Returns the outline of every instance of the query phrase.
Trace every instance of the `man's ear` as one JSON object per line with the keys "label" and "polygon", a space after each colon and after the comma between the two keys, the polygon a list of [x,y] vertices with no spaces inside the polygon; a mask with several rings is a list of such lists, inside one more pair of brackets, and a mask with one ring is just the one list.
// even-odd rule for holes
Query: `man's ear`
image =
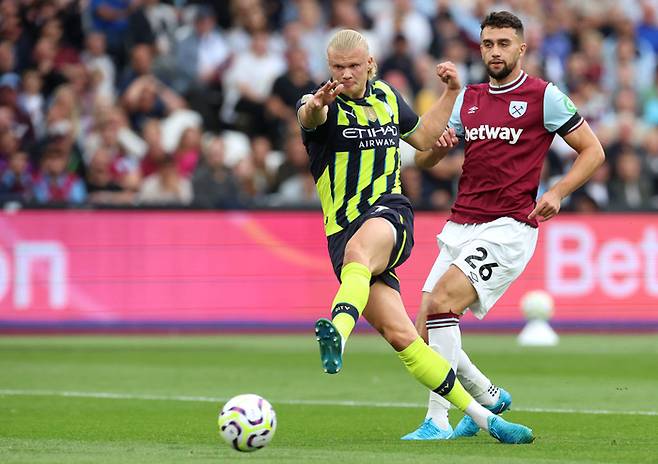
{"label": "man's ear", "polygon": [[527,45],[525,42],[521,44],[520,49],[520,56],[523,56],[525,53],[527,49]]}

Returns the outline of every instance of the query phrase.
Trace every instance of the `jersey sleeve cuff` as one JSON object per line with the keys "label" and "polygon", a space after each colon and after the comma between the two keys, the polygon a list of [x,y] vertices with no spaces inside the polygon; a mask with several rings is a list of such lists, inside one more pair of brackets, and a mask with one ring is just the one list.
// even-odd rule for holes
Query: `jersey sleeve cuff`
{"label": "jersey sleeve cuff", "polygon": [[401,135],[401,138],[404,139],[408,137],[414,133],[416,131],[420,124],[421,119],[420,116],[417,120],[416,124],[414,125],[412,129]]}

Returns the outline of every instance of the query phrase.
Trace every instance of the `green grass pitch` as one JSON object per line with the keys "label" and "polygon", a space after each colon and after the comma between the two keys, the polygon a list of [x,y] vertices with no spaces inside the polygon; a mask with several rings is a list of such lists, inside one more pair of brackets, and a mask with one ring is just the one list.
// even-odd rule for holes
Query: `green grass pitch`
{"label": "green grass pitch", "polygon": [[[502,445],[482,432],[475,438],[444,442],[401,442],[398,437],[415,428],[423,418],[427,392],[408,375],[390,347],[376,335],[356,334],[350,339],[343,372],[333,377],[322,373],[313,335],[192,336],[0,337],[0,461],[4,463],[282,463],[452,463],[657,463],[658,455],[658,335],[599,336],[589,335],[564,335],[558,348],[520,348],[512,336],[464,335],[464,345],[474,361],[499,384],[511,391],[515,403],[506,418],[532,426],[538,439],[531,445]],[[260,394],[271,401],[278,415],[278,429],[271,445],[255,453],[244,454],[234,451],[217,436],[216,416],[224,401],[233,395],[251,392]],[[451,418],[454,425],[461,416],[453,410]]]}

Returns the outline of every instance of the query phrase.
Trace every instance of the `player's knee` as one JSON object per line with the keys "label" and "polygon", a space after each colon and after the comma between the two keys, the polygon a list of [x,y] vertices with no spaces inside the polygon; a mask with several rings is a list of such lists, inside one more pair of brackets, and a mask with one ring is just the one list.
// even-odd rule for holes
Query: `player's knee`
{"label": "player's knee", "polygon": [[425,310],[427,314],[438,314],[451,312],[455,312],[459,309],[454,307],[456,299],[453,291],[440,280],[427,299],[427,303],[425,306]]}
{"label": "player's knee", "polygon": [[364,247],[360,242],[356,241],[349,241],[345,249],[343,262],[346,264],[352,262],[357,262],[365,265],[369,268],[369,260],[366,251]]}
{"label": "player's knee", "polygon": [[389,324],[378,327],[378,330],[385,340],[397,351],[401,351],[408,346],[415,340],[418,338],[418,334],[415,330],[410,330],[410,326],[413,329],[413,326],[392,325]]}

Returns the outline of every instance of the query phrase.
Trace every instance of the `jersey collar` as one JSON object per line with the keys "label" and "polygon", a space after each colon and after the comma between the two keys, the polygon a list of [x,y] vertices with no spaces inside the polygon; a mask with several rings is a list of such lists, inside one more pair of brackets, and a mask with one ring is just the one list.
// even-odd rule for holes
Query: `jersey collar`
{"label": "jersey collar", "polygon": [[518,88],[524,83],[528,76],[525,71],[521,70],[519,76],[513,81],[509,83],[500,86],[494,85],[489,81],[488,88],[489,93],[494,94],[499,94],[506,93]]}

